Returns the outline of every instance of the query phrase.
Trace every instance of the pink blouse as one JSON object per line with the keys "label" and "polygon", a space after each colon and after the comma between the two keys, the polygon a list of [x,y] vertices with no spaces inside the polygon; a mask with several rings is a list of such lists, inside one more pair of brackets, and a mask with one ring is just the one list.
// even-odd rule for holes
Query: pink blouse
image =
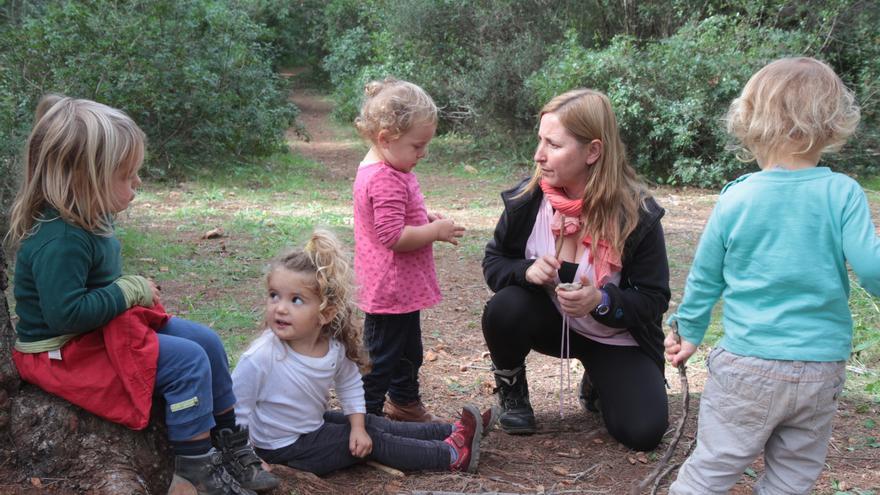
{"label": "pink blouse", "polygon": [[403,314],[427,308],[440,302],[441,296],[434,265],[432,244],[407,252],[395,252],[390,249],[399,239],[406,225],[418,226],[428,223],[427,212],[417,178],[413,173],[400,172],[383,162],[360,164],[353,188],[355,249],[355,269],[357,282],[359,286],[358,305],[364,312],[378,314]]}

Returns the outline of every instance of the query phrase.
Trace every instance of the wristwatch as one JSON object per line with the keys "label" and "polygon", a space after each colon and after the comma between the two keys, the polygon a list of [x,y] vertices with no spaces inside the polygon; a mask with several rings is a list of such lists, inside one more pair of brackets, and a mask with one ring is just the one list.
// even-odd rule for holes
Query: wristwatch
{"label": "wristwatch", "polygon": [[610,298],[607,291],[603,289],[600,289],[601,295],[601,301],[594,310],[597,315],[602,316],[606,315],[610,310]]}

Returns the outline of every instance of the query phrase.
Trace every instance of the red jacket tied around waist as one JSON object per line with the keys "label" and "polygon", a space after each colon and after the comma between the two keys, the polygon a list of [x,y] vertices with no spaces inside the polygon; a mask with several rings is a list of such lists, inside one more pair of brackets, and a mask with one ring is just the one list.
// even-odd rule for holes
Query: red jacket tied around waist
{"label": "red jacket tied around waist", "polygon": [[159,347],[156,332],[171,318],[158,303],[154,308],[135,306],[122,313],[103,327],[72,339],[61,348],[61,360],[49,358],[49,352],[31,354],[13,351],[13,359],[22,379],[39,387],[107,420],[135,429],[143,429],[148,424],[156,375]]}

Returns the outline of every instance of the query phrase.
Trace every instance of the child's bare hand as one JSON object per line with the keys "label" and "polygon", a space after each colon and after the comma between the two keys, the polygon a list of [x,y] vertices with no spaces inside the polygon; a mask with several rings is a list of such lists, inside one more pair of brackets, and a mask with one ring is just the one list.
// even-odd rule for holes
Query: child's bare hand
{"label": "child's bare hand", "polygon": [[438,220],[446,218],[442,214],[434,212],[428,212],[427,215],[429,222],[429,223]]}
{"label": "child's bare hand", "polygon": [[685,363],[694,354],[697,349],[697,346],[683,339],[677,340],[674,334],[670,332],[664,339],[664,343],[666,358],[672,365],[676,367]]}
{"label": "child's bare hand", "polygon": [[525,274],[526,281],[536,285],[550,285],[555,283],[557,272],[560,266],[559,262],[554,256],[545,255],[536,259],[532,265],[527,270]]}
{"label": "child's bare hand", "polygon": [[160,302],[160,297],[161,295],[160,290],[161,290],[160,286],[156,284],[153,280],[148,278],[147,280],[150,286],[152,292],[153,300],[153,304],[154,306]]}
{"label": "child's bare hand", "polygon": [[372,442],[371,438],[364,428],[352,428],[350,435],[349,446],[351,454],[356,457],[361,458],[365,457],[371,453],[372,449]]}
{"label": "child's bare hand", "polygon": [[458,241],[457,239],[462,237],[465,230],[465,228],[455,224],[453,220],[439,217],[431,223],[436,226],[437,232],[437,240],[440,241],[448,242],[454,245],[458,245]]}

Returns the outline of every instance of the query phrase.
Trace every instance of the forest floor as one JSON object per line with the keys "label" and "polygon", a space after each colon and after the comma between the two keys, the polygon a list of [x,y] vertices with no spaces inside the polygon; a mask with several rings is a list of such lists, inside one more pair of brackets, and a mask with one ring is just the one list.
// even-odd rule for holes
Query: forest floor
{"label": "forest floor", "polygon": [[[497,429],[482,441],[478,474],[409,473],[400,478],[367,466],[358,466],[321,478],[285,471],[292,476],[278,493],[356,493],[369,494],[406,493],[414,491],[604,494],[625,494],[652,471],[665,451],[681,412],[681,389],[676,371],[668,367],[670,429],[663,443],[655,451],[645,454],[629,450],[607,434],[599,415],[582,411],[576,400],[576,388],[584,368],[576,361],[570,363],[571,387],[565,386],[563,416],[559,413],[560,359],[532,353],[527,360],[529,388],[540,429],[532,436],[510,436]],[[481,276],[482,252],[464,253],[443,246],[434,253],[444,301],[439,306],[424,312],[423,331],[426,357],[420,376],[423,399],[430,411],[452,420],[464,402],[474,402],[482,409],[494,403],[492,374],[479,323],[483,304],[491,296]],[[880,493],[880,448],[869,447],[880,433],[871,418],[877,418],[880,406],[866,395],[844,394],[834,424],[834,432],[826,467],[816,487],[816,493]],[[291,140],[293,150],[321,164],[332,180],[353,180],[355,167],[365,153],[365,145],[330,121],[331,101],[313,89],[297,90],[293,99],[303,113],[299,116],[310,137],[309,142]],[[652,192],[667,212],[663,222],[667,240],[675,302],[679,300],[696,243],[717,195],[713,190],[658,188]],[[448,188],[459,192],[452,205],[433,205],[470,229],[491,232],[500,210],[499,189],[488,191],[475,185],[470,177],[417,168],[423,191]],[[693,441],[705,368],[696,356],[688,369],[691,397],[689,418],[672,464],[683,461],[682,450]],[[759,460],[743,476],[731,493],[749,494],[763,467]],[[466,206],[492,200],[497,207],[493,215],[471,214]],[[661,484],[659,493],[665,493],[669,478]],[[510,186],[519,178],[510,177]]]}
{"label": "forest floor", "polygon": [[[347,242],[351,239],[350,190],[357,166],[367,148],[349,127],[331,120],[332,102],[321,90],[297,86],[291,97],[303,113],[298,117],[310,139],[304,141],[292,130],[287,134],[292,155],[284,158],[302,175],[291,178],[270,165],[243,180],[235,174],[250,174],[233,168],[219,182],[147,183],[129,212],[119,219],[127,271],[156,273],[162,284],[163,301],[170,312],[218,327],[234,363],[248,342],[257,335],[262,306],[262,266],[278,249],[303,237],[316,218],[331,224]],[[681,390],[676,370],[667,367],[670,427],[663,443],[653,452],[639,453],[624,447],[607,434],[600,416],[580,409],[575,396],[583,367],[575,361],[560,369],[560,359],[532,353],[527,359],[528,381],[538,423],[536,435],[515,437],[494,429],[482,442],[477,474],[418,472],[397,476],[365,464],[320,477],[279,466],[273,467],[284,483],[270,495],[339,494],[386,494],[424,492],[551,494],[626,494],[657,466],[681,416]],[[431,412],[453,421],[464,403],[474,403],[484,410],[495,402],[490,362],[479,326],[484,303],[491,295],[483,280],[480,266],[484,247],[501,211],[500,192],[531,172],[525,167],[497,167],[489,157],[450,154],[445,149],[456,138],[443,136],[432,143],[432,156],[420,163],[416,170],[429,208],[450,217],[468,229],[459,247],[443,244],[435,246],[436,265],[444,301],[423,313],[424,364],[420,375],[422,398]],[[849,383],[840,401],[826,466],[814,492],[819,494],[880,495],[880,402],[864,392],[864,384]],[[667,212],[663,220],[670,263],[673,309],[679,299],[699,236],[718,195],[716,190],[660,187],[651,191]],[[700,392],[706,375],[703,349],[691,361],[688,369],[691,397],[689,418],[671,465],[681,462],[695,435]],[[0,493],[66,493],[56,487],[33,488],[26,472],[11,472],[0,459]],[[764,468],[760,459],[744,473],[731,493],[748,494]],[[220,238],[206,239],[205,230],[219,224],[226,230]],[[874,220],[880,219],[878,195],[871,195]],[[560,379],[570,375],[570,383],[562,387],[563,418],[560,414]],[[665,492],[675,471],[660,484],[659,494]],[[448,157],[459,162],[440,163]],[[238,179],[235,187],[224,185]]]}

